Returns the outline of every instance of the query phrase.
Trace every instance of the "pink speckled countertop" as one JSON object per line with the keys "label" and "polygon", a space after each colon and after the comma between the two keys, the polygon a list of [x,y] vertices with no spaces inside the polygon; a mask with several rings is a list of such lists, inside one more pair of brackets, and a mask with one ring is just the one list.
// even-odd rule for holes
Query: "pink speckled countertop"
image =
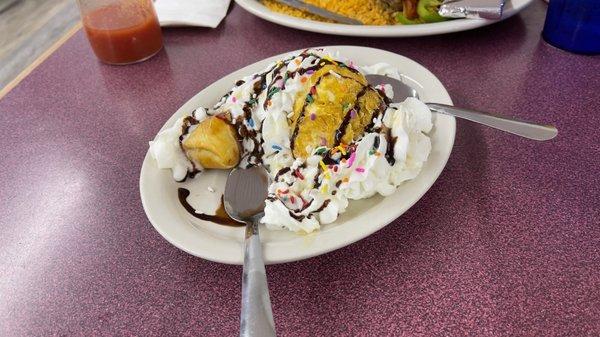
{"label": "pink speckled countertop", "polygon": [[148,142],[171,114],[192,95],[227,73],[273,54],[315,45],[352,44],[381,48],[403,54],[425,65],[442,80],[457,105],[492,110],[529,119],[556,123],[560,133],[556,140],[539,144],[459,120],[455,146],[445,171],[424,198],[398,220],[366,239],[329,254],[299,262],[268,267],[276,325],[280,336],[457,336],[591,336],[600,334],[600,125],[600,59],[563,52],[540,41],[546,4],[537,0],[520,15],[490,27],[444,36],[404,39],[375,39],[328,36],[285,28],[260,20],[235,6],[218,29],[166,29],[164,51],[148,62],[123,68],[98,64],[80,31],[0,102],[0,336],[235,336],[238,331],[241,267],[208,262],[183,253],[162,239],[145,217],[138,191],[138,176]]}

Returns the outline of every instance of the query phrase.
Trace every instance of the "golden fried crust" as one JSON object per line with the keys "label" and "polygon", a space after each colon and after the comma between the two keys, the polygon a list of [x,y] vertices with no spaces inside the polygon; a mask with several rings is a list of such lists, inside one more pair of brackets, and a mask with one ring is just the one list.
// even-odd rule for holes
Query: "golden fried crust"
{"label": "golden fried crust", "polygon": [[226,169],[235,167],[239,163],[240,157],[240,151],[235,129],[232,125],[221,119],[214,116],[212,116],[200,122],[197,126],[182,142],[182,146],[188,158],[194,162],[200,164],[203,168],[214,169]]}
{"label": "golden fried crust", "polygon": [[[341,144],[348,144],[362,136],[367,125],[372,122],[373,115],[379,108],[382,103],[382,97],[372,88],[367,86],[367,82],[363,75],[352,72],[346,68],[335,65],[326,65],[313,74],[307,84],[305,90],[299,93],[294,104],[294,112],[290,119],[290,124],[295,133],[293,141],[293,153],[296,158],[306,158],[315,147],[322,146],[332,147]],[[350,111],[355,108],[354,114]]]}

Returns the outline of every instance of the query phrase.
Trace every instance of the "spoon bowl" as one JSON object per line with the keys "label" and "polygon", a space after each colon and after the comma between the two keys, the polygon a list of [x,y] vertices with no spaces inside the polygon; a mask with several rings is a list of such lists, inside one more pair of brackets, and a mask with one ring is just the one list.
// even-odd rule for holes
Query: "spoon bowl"
{"label": "spoon bowl", "polygon": [[229,216],[236,221],[246,223],[253,220],[256,217],[261,218],[264,214],[265,201],[268,194],[269,176],[265,169],[261,166],[257,166],[246,169],[233,169],[229,174],[225,188],[224,195],[224,207]]}

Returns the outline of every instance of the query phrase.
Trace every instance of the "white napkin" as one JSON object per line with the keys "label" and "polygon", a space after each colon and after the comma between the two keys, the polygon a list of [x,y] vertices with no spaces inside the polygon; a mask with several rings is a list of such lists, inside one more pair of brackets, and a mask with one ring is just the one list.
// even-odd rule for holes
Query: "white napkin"
{"label": "white napkin", "polygon": [[215,28],[226,15],[230,0],[155,0],[154,5],[161,26],[202,26]]}

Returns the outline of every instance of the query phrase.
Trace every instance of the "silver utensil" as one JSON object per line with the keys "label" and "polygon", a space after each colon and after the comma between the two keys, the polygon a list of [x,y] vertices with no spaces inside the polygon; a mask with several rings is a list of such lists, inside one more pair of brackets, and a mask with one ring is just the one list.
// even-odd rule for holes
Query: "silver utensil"
{"label": "silver utensil", "polygon": [[[452,18],[485,19],[498,20],[502,18],[503,9],[505,4],[505,0],[444,0],[439,8],[438,13],[443,17]],[[386,4],[394,11],[402,11],[404,4],[404,0],[381,0]],[[414,0],[416,6],[418,1]]]}
{"label": "silver utensil", "polygon": [[501,19],[505,3],[505,0],[445,0],[440,7],[438,12],[441,16],[449,18],[485,19],[496,20]]}
{"label": "silver utensil", "polygon": [[360,25],[364,24],[361,21],[350,18],[327,10],[323,8],[310,4],[305,3],[304,1],[298,0],[276,0],[281,3],[295,8],[304,11],[335,21],[340,23],[352,25]]}
{"label": "silver utensil", "polygon": [[265,169],[261,166],[245,169],[233,169],[228,177],[224,193],[224,207],[229,216],[236,221],[246,223],[246,227],[244,247],[244,260],[242,286],[242,301],[240,337],[269,337],[276,336],[272,311],[269,294],[265,267],[263,259],[258,226],[260,220],[264,214],[265,200],[268,194],[269,177]]}
{"label": "silver utensil", "polygon": [[[551,125],[540,125],[532,122],[520,120],[494,115],[488,113],[456,107],[450,105],[435,103],[426,103],[430,110],[434,112],[453,116],[461,118],[530,139],[541,141],[553,139],[558,133],[557,129]],[[387,84],[391,85],[394,93],[394,102],[402,102],[408,97],[419,97],[418,93],[415,89],[404,83],[396,79],[381,75],[365,75],[370,84]]]}

